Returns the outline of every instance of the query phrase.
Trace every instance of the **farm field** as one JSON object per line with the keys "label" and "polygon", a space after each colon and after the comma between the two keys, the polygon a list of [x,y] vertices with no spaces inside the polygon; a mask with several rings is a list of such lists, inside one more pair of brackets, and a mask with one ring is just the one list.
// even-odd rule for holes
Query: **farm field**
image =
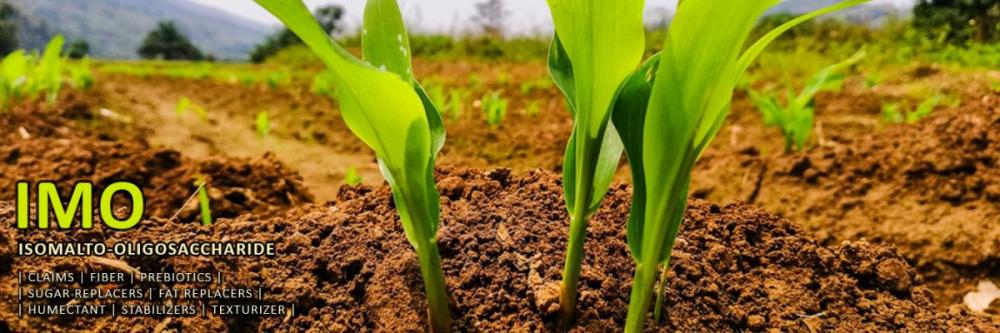
{"label": "farm field", "polygon": [[[887,39],[878,32],[817,43],[829,30],[818,30],[782,39],[764,52],[734,88],[730,114],[692,168],[686,206],[664,282],[662,318],[643,315],[644,331],[788,331],[795,332],[902,331],[1000,332],[1000,302],[990,298],[981,309],[968,306],[987,282],[1000,284],[1000,48],[995,43],[956,48]],[[0,190],[0,233],[0,298],[16,300],[21,290],[15,272],[39,269],[69,271],[222,272],[227,287],[265,290],[267,301],[295,304],[295,312],[282,317],[21,317],[14,302],[0,303],[0,331],[377,331],[426,331],[430,323],[422,262],[396,210],[401,209],[373,149],[352,132],[323,63],[301,44],[287,48],[260,64],[199,61],[68,60],[66,66],[92,69],[92,85],[65,85],[55,98],[15,99],[0,115],[0,188],[13,189],[20,180],[49,180],[66,189],[83,180],[100,189],[123,179],[140,185],[146,199],[144,220],[133,230],[117,231],[95,222],[95,228],[36,233],[16,228],[16,193]],[[516,40],[499,47],[528,50],[516,56],[415,52],[411,72],[441,114],[447,138],[431,171],[441,207],[436,238],[454,332],[559,331],[560,288],[571,225],[564,188],[567,141],[574,133],[574,116],[545,59],[549,40]],[[627,227],[635,192],[629,159],[620,157],[608,192],[592,214],[586,234],[573,332],[617,331],[628,322],[636,259]],[[118,258],[17,256],[16,243],[71,240],[94,242],[204,242],[237,240],[275,243],[280,255],[263,258],[136,256]],[[808,99],[811,120],[801,145],[762,114],[762,95],[775,96],[775,104],[790,104],[814,74],[856,55]],[[649,41],[644,59],[664,47]],[[662,40],[662,33],[649,32],[646,40]],[[194,281],[172,287],[207,287]],[[347,42],[348,51],[360,55],[359,46]]]}

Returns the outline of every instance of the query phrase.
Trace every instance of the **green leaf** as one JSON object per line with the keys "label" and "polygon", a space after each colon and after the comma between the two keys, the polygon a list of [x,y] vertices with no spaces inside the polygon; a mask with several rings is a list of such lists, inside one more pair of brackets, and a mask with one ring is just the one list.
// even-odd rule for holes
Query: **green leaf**
{"label": "green leaf", "polygon": [[409,38],[398,5],[395,0],[368,0],[365,9],[365,16],[362,34],[364,60],[374,67],[390,71],[397,74],[405,81],[412,81],[413,77],[410,53]]}
{"label": "green leaf", "polygon": [[392,188],[397,207],[408,238],[415,249],[433,239],[437,224],[438,199],[433,184],[433,157],[443,144],[443,128],[437,110],[428,108],[426,94],[413,81],[409,61],[408,39],[395,2],[390,0],[371,0],[366,8],[366,34],[363,49],[367,62],[360,61],[334,42],[319,25],[301,1],[275,0],[255,0],[262,6],[276,16],[308,46],[326,65],[341,107],[341,112],[346,124],[358,137],[375,151],[383,174]]}
{"label": "green leaf", "polygon": [[[623,147],[615,129],[608,130],[613,100],[623,80],[632,73],[641,60],[645,49],[645,38],[642,18],[643,2],[638,0],[616,1],[548,0],[556,28],[556,35],[550,48],[548,62],[552,78],[565,96],[574,120],[573,133],[567,145],[563,168],[563,182],[568,211],[575,212],[582,210],[588,215],[596,210],[606,192],[620,160]],[[579,195],[587,195],[587,203],[577,203]]]}
{"label": "green leaf", "polygon": [[[309,12],[305,5],[299,1],[269,0],[256,0],[282,21],[312,49],[328,67],[335,85],[345,121],[352,131],[374,150],[392,172],[400,172],[407,159],[416,157],[406,155],[407,137],[412,136],[420,138],[415,144],[427,144],[426,152],[430,151],[430,134],[426,126],[411,126],[415,123],[427,123],[422,101],[409,82],[403,80],[398,74],[378,69],[357,60],[329,38]],[[420,132],[413,135],[408,134],[411,129]]]}
{"label": "green leaf", "polygon": [[553,37],[549,51],[548,58],[548,65],[551,77],[564,96],[567,102],[569,110],[575,115],[576,104],[575,82],[573,74],[573,68],[569,58],[559,39],[558,34]]}
{"label": "green leaf", "polygon": [[646,206],[645,174],[643,167],[643,141],[642,137],[648,104],[660,59],[660,54],[655,54],[635,72],[626,79],[618,93],[612,113],[612,121],[623,143],[626,155],[629,161],[633,182],[633,194],[627,232],[628,241],[633,257],[638,261],[641,257],[641,240],[643,232],[645,204]]}

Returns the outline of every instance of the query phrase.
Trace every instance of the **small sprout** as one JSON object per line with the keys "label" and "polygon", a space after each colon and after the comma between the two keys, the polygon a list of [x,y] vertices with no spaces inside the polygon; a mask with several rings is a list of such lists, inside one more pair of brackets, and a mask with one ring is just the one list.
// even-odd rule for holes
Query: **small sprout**
{"label": "small sprout", "polygon": [[885,122],[894,124],[901,123],[915,124],[924,118],[930,115],[941,102],[945,100],[945,97],[941,95],[936,95],[926,99],[919,104],[916,109],[911,111],[906,109],[898,102],[891,102],[882,104],[882,117]]}
{"label": "small sprout", "polygon": [[906,122],[910,124],[914,124],[925,118],[931,114],[934,110],[941,102],[945,97],[940,95],[936,95],[931,97],[930,97],[919,104],[915,110],[911,112],[906,115]]}
{"label": "small sprout", "polygon": [[491,126],[495,127],[500,125],[506,116],[508,105],[508,101],[504,99],[499,91],[493,91],[482,98],[481,102],[481,106],[486,116],[487,123]]}
{"label": "small sprout", "polygon": [[92,86],[94,81],[90,64],[90,60],[88,57],[84,57],[78,64],[69,67],[70,75],[70,81],[73,88],[81,90],[87,90]]}
{"label": "small sprout", "polygon": [[447,113],[451,115],[451,118],[455,120],[460,119],[465,110],[465,102],[468,92],[463,89],[455,89],[451,90],[449,99],[446,108]]}
{"label": "small sprout", "polygon": [[872,72],[867,75],[866,75],[865,79],[864,84],[867,89],[871,89],[876,87],[880,85],[882,81],[882,78],[880,74],[876,72]]}
{"label": "small sprout", "polygon": [[212,219],[210,205],[210,199],[208,193],[208,184],[204,176],[198,176],[198,180],[196,183],[198,194],[198,198],[200,210],[200,214],[202,221],[203,226],[211,226],[213,221]]}
{"label": "small sprout", "polygon": [[175,114],[179,117],[181,116],[189,110],[192,104],[191,100],[188,97],[184,96],[179,99],[180,100],[176,103],[175,110]]}
{"label": "small sprout", "polygon": [[204,121],[208,121],[209,116],[205,108],[191,101],[191,99],[183,95],[175,105],[175,114],[179,117],[183,116],[187,111],[192,111],[200,120]]}
{"label": "small sprout", "polygon": [[881,109],[882,113],[883,120],[888,123],[900,123],[904,121],[904,116],[899,103],[897,102],[889,102],[883,104]]}
{"label": "small sprout", "polygon": [[840,72],[846,68],[850,67],[862,60],[866,55],[863,51],[859,51],[854,56],[839,63],[826,67],[811,77],[803,90],[797,96],[787,91],[784,105],[772,94],[765,95],[750,88],[749,93],[752,102],[762,114],[765,125],[779,127],[785,139],[785,150],[790,151],[794,149],[800,150],[804,149],[813,129],[814,117],[814,97],[820,90],[837,90],[841,88],[844,77]]}
{"label": "small sprout", "polygon": [[537,116],[540,112],[540,105],[539,101],[535,100],[531,100],[526,107],[525,111],[528,116],[533,117]]}
{"label": "small sprout", "polygon": [[257,114],[256,119],[256,127],[257,133],[260,138],[265,138],[269,135],[270,129],[269,117],[267,111],[262,111]]}
{"label": "small sprout", "polygon": [[363,179],[359,174],[355,167],[349,167],[346,171],[344,177],[344,183],[351,186],[355,186],[362,183]]}

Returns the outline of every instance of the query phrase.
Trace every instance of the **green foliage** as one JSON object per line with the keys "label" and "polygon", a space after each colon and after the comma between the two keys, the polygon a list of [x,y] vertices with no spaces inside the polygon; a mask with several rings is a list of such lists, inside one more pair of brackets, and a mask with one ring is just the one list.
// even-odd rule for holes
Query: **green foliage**
{"label": "green foliage", "polygon": [[282,86],[288,84],[291,78],[289,73],[284,70],[279,71],[273,71],[267,75],[266,80],[268,87],[273,90],[276,90]]}
{"label": "green foliage", "polygon": [[68,82],[75,87],[85,89],[94,82],[90,74],[89,61],[84,61],[77,64],[70,64],[60,56],[65,39],[60,35],[56,35],[47,45],[40,56],[30,55],[23,50],[17,50],[7,55],[0,63],[0,103],[4,110],[18,102],[35,100],[43,96],[50,104],[55,102],[64,85]]}
{"label": "green foliage", "polygon": [[173,21],[164,21],[158,23],[156,28],[146,36],[137,52],[143,59],[184,60],[200,60],[206,58],[203,54],[178,28]]}
{"label": "green foliage", "polygon": [[664,43],[666,48],[629,76],[618,92],[613,111],[614,123],[624,144],[633,175],[633,201],[627,236],[636,267],[625,331],[630,333],[643,331],[655,282],[660,268],[667,269],[672,248],[685,212],[692,168],[702,153],[714,138],[728,114],[733,93],[742,76],[765,47],[786,31],[816,16],[865,2],[861,0],[849,0],[802,16],[780,25],[743,50],[757,19],[780,0],[736,2],[724,0],[689,0],[681,2]]}
{"label": "green foliage", "polygon": [[83,90],[87,90],[93,85],[94,81],[89,58],[85,57],[74,65],[68,67],[69,70],[71,86],[76,89]]}
{"label": "green foliage", "polygon": [[993,0],[920,0],[913,12],[914,16],[913,25],[927,34],[931,38],[941,41],[946,41],[956,43],[965,43],[970,41],[987,42],[1000,40],[1000,2]]}
{"label": "green foliage", "polygon": [[268,112],[262,111],[257,114],[255,122],[256,128],[257,133],[260,138],[266,138],[269,134],[271,127],[269,120]]}
{"label": "green foliage", "polygon": [[68,45],[66,52],[66,56],[72,59],[81,59],[90,55],[90,46],[87,40],[79,39],[75,40]]}
{"label": "green foliage", "polygon": [[820,90],[837,90],[841,88],[844,77],[841,72],[862,60],[866,55],[864,51],[860,51],[853,56],[839,63],[826,67],[812,76],[807,82],[804,88],[797,96],[787,91],[784,105],[772,94],[764,94],[750,89],[749,94],[752,102],[762,114],[765,125],[779,127],[785,139],[785,150],[789,151],[793,149],[803,150],[812,132],[814,120],[814,97]]}
{"label": "green foliage", "polygon": [[6,1],[0,2],[0,55],[6,55],[18,49],[18,37],[19,27],[18,16],[19,14],[16,8]]}
{"label": "green foliage", "polygon": [[351,186],[355,186],[362,183],[363,179],[358,173],[356,167],[351,167],[347,169],[344,178],[344,183]]}
{"label": "green foliage", "polygon": [[277,0],[255,0],[262,6],[276,16],[310,48],[328,68],[345,123],[363,142],[374,150],[383,174],[392,189],[395,204],[407,238],[416,251],[423,275],[429,310],[431,329],[438,333],[450,331],[450,317],[448,299],[436,243],[436,236],[439,224],[439,196],[434,183],[434,162],[444,142],[445,135],[441,116],[423,89],[413,77],[407,33],[400,14],[398,4],[393,0],[369,0],[366,6],[362,42],[363,61],[356,58],[331,39],[301,1]]}
{"label": "green foliage", "polygon": [[916,108],[911,110],[907,109],[898,102],[893,102],[882,104],[882,112],[883,120],[888,123],[903,123],[914,124],[927,117],[945,100],[945,96],[941,95],[934,95],[922,101]]}
{"label": "green foliage", "polygon": [[499,91],[493,91],[484,96],[481,100],[481,106],[486,116],[487,123],[492,127],[496,127],[500,125],[506,116],[509,102],[503,97]]}

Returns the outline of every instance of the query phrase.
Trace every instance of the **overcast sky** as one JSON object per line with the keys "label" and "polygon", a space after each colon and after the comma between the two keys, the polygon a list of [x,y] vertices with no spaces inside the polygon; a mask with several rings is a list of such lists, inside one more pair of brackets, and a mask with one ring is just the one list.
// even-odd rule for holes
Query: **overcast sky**
{"label": "overcast sky", "polygon": [[[398,0],[404,16],[411,30],[425,32],[459,33],[468,30],[470,17],[474,16],[475,6],[480,0]],[[548,34],[551,29],[551,21],[545,0],[504,0],[509,15],[505,23],[510,32],[518,34]],[[278,21],[251,0],[192,0],[206,5],[218,8],[255,21],[277,26]],[[305,0],[311,8],[334,3],[344,6],[347,12],[347,21],[351,29],[360,25],[365,1],[361,0]],[[667,8],[673,8],[676,4],[676,0],[646,0],[648,16]],[[912,5],[915,0],[874,0],[873,3],[891,3],[901,7]]]}

